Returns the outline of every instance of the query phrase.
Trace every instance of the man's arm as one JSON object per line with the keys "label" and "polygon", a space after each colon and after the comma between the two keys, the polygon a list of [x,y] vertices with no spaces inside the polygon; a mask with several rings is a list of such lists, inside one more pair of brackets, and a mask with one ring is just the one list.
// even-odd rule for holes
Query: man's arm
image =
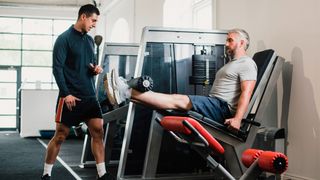
{"label": "man's arm", "polygon": [[67,87],[65,79],[63,70],[65,65],[65,63],[67,56],[67,49],[68,51],[66,40],[60,37],[56,40],[53,50],[53,74],[55,78],[57,84],[59,88],[61,95],[64,97],[70,94],[70,93]]}
{"label": "man's arm", "polygon": [[234,117],[229,119],[227,119],[225,120],[225,124],[228,125],[228,129],[233,130],[239,130],[240,128],[242,119],[244,115],[247,110],[255,85],[256,81],[254,80],[247,80],[241,82],[241,91],[240,98],[239,98],[237,110]]}
{"label": "man's arm", "polygon": [[66,40],[60,37],[56,40],[53,51],[53,73],[60,91],[61,96],[65,97],[65,103],[70,111],[72,110],[72,107],[76,106],[76,101],[80,101],[82,100],[70,94],[69,90],[66,83],[64,74],[63,70],[65,66],[65,60],[66,62],[68,48]]}

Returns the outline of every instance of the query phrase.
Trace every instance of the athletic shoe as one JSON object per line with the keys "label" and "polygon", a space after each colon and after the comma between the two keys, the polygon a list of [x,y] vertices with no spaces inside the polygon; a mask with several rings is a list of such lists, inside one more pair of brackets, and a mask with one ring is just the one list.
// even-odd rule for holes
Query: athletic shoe
{"label": "athletic shoe", "polygon": [[50,177],[47,173],[45,176],[44,174],[41,178],[41,180],[50,180]]}
{"label": "athletic shoe", "polygon": [[108,172],[106,173],[101,177],[96,179],[99,180],[115,180],[115,177],[113,176]]}
{"label": "athletic shoe", "polygon": [[111,75],[110,73],[106,73],[104,77],[104,87],[106,92],[107,98],[108,96],[109,101],[112,105],[116,105],[116,101],[114,95],[112,84],[111,80],[112,81]]}
{"label": "athletic shoe", "polygon": [[111,74],[111,79],[113,91],[114,98],[117,104],[120,104],[125,101],[125,100],[130,98],[131,94],[129,87],[125,78],[119,77],[115,69],[112,69]]}

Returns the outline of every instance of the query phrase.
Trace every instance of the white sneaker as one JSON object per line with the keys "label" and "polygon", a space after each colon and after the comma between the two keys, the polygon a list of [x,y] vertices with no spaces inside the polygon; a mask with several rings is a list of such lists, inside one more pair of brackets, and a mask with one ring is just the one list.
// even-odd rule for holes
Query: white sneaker
{"label": "white sneaker", "polygon": [[114,95],[114,93],[111,80],[112,80],[111,75],[110,73],[106,73],[104,77],[104,87],[106,92],[107,98],[108,96],[109,101],[112,105],[116,105],[116,101]]}
{"label": "white sneaker", "polygon": [[111,79],[113,90],[115,101],[118,103],[116,104],[121,104],[123,102],[127,99],[129,99],[131,95],[129,87],[127,83],[126,79],[123,78],[118,76],[117,71],[114,69],[112,69],[111,74]]}

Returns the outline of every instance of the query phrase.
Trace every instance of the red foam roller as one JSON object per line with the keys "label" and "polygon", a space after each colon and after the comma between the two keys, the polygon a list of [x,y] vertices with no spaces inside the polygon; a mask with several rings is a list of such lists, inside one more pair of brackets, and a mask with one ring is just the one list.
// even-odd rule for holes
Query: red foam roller
{"label": "red foam roller", "polygon": [[261,169],[265,171],[277,174],[280,174],[286,171],[288,167],[288,158],[284,154],[277,152],[268,151],[264,151],[260,156],[258,160],[258,164]]}
{"label": "red foam roller", "polygon": [[250,167],[253,162],[261,155],[263,151],[258,149],[248,149],[244,151],[242,155],[242,162],[247,168]]}
{"label": "red foam roller", "polygon": [[185,134],[191,134],[191,132],[188,128],[184,126],[182,122],[189,117],[172,116],[167,116],[163,117],[160,123],[163,128],[170,131],[177,132]]}

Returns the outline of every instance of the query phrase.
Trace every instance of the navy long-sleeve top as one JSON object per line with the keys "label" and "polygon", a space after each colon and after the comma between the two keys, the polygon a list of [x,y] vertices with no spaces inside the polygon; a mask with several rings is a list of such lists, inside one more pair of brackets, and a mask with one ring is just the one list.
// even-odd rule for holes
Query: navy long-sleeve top
{"label": "navy long-sleeve top", "polygon": [[64,97],[68,95],[72,95],[80,98],[91,97],[95,97],[95,89],[93,75],[92,70],[90,70],[90,63],[95,63],[94,46],[94,42],[91,36],[84,34],[75,30],[73,24],[71,27],[60,35],[59,36],[56,41],[53,50],[53,73],[56,81],[59,88],[59,97]]}

